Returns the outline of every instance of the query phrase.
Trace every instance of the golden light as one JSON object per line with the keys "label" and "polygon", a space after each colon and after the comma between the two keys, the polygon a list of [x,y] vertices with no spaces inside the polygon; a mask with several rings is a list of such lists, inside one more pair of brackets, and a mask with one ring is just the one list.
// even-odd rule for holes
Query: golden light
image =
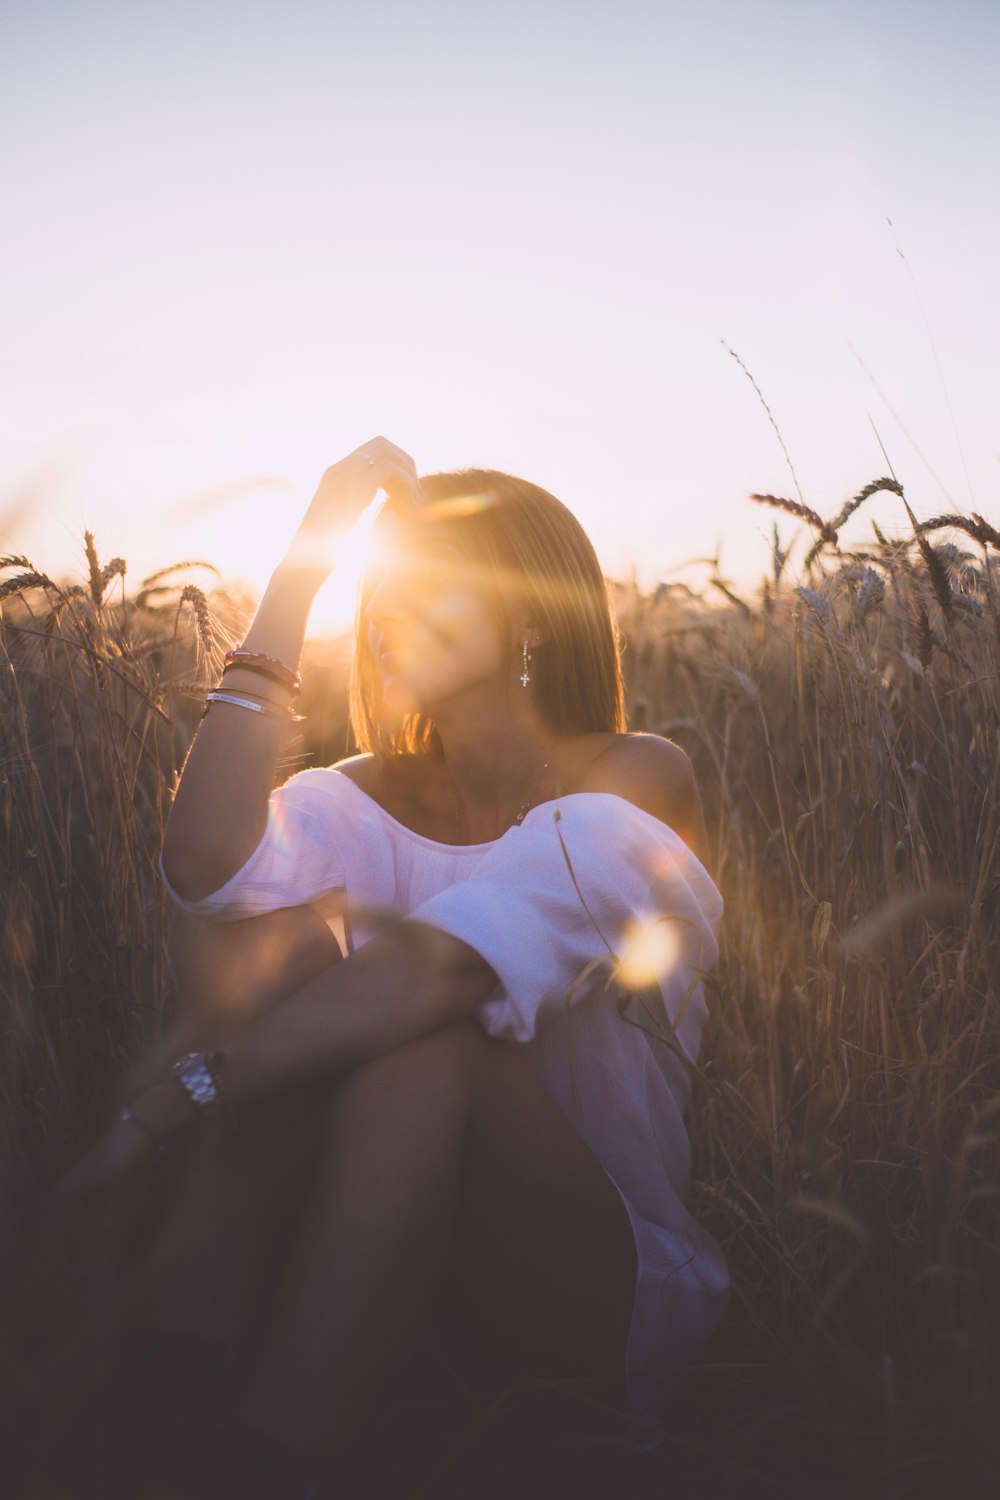
{"label": "golden light", "polygon": [[491,490],[482,492],[463,494],[422,503],[419,508],[420,518],[432,521],[467,516],[486,509],[495,504],[495,495]]}
{"label": "golden light", "polygon": [[[325,549],[326,558],[334,560],[334,572],[316,596],[310,616],[310,631],[320,635],[344,633],[353,623],[357,588],[366,567],[372,561],[391,568],[397,560],[405,560],[406,553],[399,551],[398,540],[391,529],[382,528],[373,535],[374,523],[388,497],[379,489],[370,505],[363,511],[352,529],[341,538],[319,545]],[[406,513],[407,518],[427,522],[441,521],[471,515],[495,503],[495,496],[488,492],[469,493],[422,503]]]}
{"label": "golden light", "polygon": [[674,924],[662,918],[638,921],[626,931],[619,969],[620,976],[628,986],[639,989],[659,981],[677,965],[682,956],[682,944]]}
{"label": "golden light", "polygon": [[379,489],[369,505],[360,515],[351,530],[330,543],[329,553],[333,566],[331,576],[315,596],[310,616],[310,633],[325,635],[341,634],[350,629],[353,623],[357,588],[371,553],[373,522],[385,498],[385,493]]}

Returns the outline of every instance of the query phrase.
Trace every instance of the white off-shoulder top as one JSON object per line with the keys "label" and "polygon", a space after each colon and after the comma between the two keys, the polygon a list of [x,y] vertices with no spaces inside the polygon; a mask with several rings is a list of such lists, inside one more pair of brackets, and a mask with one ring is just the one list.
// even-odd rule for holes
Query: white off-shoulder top
{"label": "white off-shoulder top", "polygon": [[474,1012],[488,1033],[523,1045],[526,1059],[605,1169],[626,1205],[637,1245],[638,1277],[627,1350],[626,1374],[629,1397],[640,1409],[708,1341],[727,1305],[731,1284],[722,1249],[686,1208],[691,1150],[683,1118],[690,1098],[690,1074],[675,1050],[696,1063],[707,1009],[701,975],[716,962],[723,898],[704,867],[672,828],[617,794],[577,792],[538,805],[495,841],[465,846],[439,843],[402,825],[346,775],[331,766],[300,771],[271,794],[265,834],[245,864],[221,888],[199,900],[184,900],[161,874],[171,899],[188,914],[226,922],[340,893],[348,955],[403,916],[432,924],[473,946],[496,971],[498,984]]}

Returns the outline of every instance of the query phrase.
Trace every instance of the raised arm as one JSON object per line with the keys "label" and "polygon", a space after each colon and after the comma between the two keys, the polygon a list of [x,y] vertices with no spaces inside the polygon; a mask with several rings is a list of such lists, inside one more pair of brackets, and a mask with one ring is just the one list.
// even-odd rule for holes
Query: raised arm
{"label": "raised arm", "polygon": [[[219,700],[213,701],[189,748],[166,827],[162,851],[163,869],[173,888],[186,899],[198,900],[221,887],[245,864],[263,837],[279,756],[285,744],[290,722]],[[347,531],[380,488],[394,498],[416,496],[416,468],[409,455],[380,436],[327,470],[287,553],[271,577],[243,645],[298,669],[310,608],[317,592],[333,569],[332,544]],[[291,694],[277,682],[244,668],[231,667],[225,674],[225,690],[264,697],[281,709],[287,708]]]}
{"label": "raised arm", "polygon": [[[220,701],[212,702],[191,743],[166,825],[162,851],[163,867],[169,881],[185,899],[197,900],[222,886],[247,860],[261,840],[266,825],[269,796],[274,786],[278,758],[285,744],[291,722]],[[309,610],[321,580],[292,567],[286,559],[272,576],[243,644],[249,650],[260,652],[298,669]],[[225,690],[237,695],[244,689],[284,710],[289,705],[291,693],[261,674],[231,667],[223,678]]]}

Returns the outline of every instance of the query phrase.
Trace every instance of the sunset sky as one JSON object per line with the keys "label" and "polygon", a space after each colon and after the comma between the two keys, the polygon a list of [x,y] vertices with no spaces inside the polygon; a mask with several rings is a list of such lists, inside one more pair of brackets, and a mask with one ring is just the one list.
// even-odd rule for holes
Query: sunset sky
{"label": "sunset sky", "polygon": [[[581,518],[609,575],[701,578],[680,564],[720,548],[723,575],[750,588],[767,567],[772,512],[747,500],[750,490],[797,494],[778,438],[729,345],[750,369],[780,428],[806,502],[825,515],[887,467],[875,429],[918,517],[957,507],[1000,522],[1000,420],[997,406],[1000,96],[1000,8],[991,0],[698,1],[552,0],[241,4],[8,0],[0,20],[0,133],[3,143],[0,376],[0,545],[54,574],[83,570],[83,528],[94,529],[102,559],[124,555],[133,589],[145,572],[199,557],[259,589],[282,554],[324,468],[378,432],[410,451],[422,473],[477,464],[503,469],[548,487]],[[907,526],[899,500],[885,495],[852,518],[846,540],[870,537],[870,516],[894,530]],[[314,615],[317,628],[343,610],[331,593]]]}

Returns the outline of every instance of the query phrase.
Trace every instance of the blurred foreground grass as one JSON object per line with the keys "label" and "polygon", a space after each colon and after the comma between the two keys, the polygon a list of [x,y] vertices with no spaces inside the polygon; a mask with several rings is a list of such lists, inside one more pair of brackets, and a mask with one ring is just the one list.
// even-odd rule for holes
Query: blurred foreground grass
{"label": "blurred foreground grass", "polygon": [[[775,524],[772,572],[749,599],[715,573],[699,592],[666,583],[649,595],[611,584],[624,641],[630,727],[667,735],[690,753],[702,793],[715,877],[725,900],[720,960],[705,986],[710,1007],[689,1123],[693,1152],[692,1208],[721,1242],[734,1276],[733,1313],[697,1373],[716,1443],[735,1430],[725,1403],[772,1378],[809,1396],[820,1417],[809,1444],[844,1461],[855,1439],[877,1494],[916,1495],[961,1460],[973,1475],[997,1462],[1000,1431],[1000,809],[996,788],[1000,718],[1000,537],[981,517],[952,515],[917,524],[895,480],[866,485],[830,522],[779,496],[753,497],[796,516],[815,533],[802,582],[793,583]],[[178,1000],[170,934],[176,921],[155,867],[171,791],[226,647],[240,639],[256,601],[232,596],[205,562],[167,567],[129,595],[121,558],[102,566],[89,533],[86,582],[50,581],[24,557],[0,558],[0,984],[4,1043],[0,1060],[0,1243],[7,1299],[14,1298],[24,1230],[40,1191],[105,1124],[125,1071],[171,1020]],[[306,642],[301,731],[291,737],[280,775],[352,754],[346,707],[349,641]],[[895,490],[910,519],[906,534],[842,551],[839,526],[875,489]],[[22,1347],[5,1349],[9,1423],[33,1390]],[[777,1405],[761,1422],[760,1445],[788,1443]]]}

